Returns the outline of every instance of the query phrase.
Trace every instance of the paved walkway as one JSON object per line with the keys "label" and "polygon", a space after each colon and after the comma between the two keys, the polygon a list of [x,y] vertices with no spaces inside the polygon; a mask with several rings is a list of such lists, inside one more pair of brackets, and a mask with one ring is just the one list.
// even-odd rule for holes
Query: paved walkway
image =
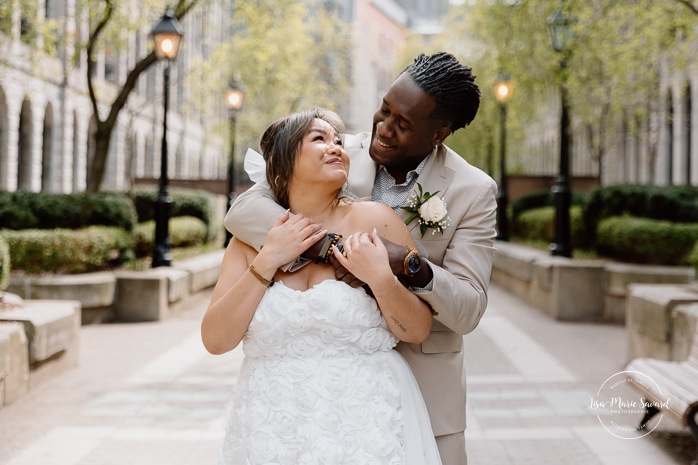
{"label": "paved walkway", "polygon": [[[222,433],[221,417],[241,359],[240,349],[219,357],[208,355],[200,344],[198,326],[211,293],[204,292],[179,305],[174,316],[160,323],[94,325],[82,327],[80,367],[33,390],[30,394],[0,412],[0,465],[213,465]],[[657,465],[689,464],[696,447],[690,435],[665,421],[650,436],[635,440],[620,439],[609,433],[589,407],[591,399],[606,379],[624,368],[624,328],[607,325],[559,323],[496,287],[491,288],[490,306],[478,329],[466,337],[469,392],[467,442],[470,465],[612,464]]]}

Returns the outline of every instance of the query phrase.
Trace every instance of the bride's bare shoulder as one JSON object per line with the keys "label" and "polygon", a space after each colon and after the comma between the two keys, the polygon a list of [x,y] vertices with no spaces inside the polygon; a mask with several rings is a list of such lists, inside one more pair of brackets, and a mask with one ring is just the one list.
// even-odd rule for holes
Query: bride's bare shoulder
{"label": "bride's bare shoulder", "polygon": [[402,219],[388,206],[379,202],[368,200],[353,202],[350,206],[350,213],[352,222],[363,230],[362,226],[373,228],[380,224],[400,223]]}

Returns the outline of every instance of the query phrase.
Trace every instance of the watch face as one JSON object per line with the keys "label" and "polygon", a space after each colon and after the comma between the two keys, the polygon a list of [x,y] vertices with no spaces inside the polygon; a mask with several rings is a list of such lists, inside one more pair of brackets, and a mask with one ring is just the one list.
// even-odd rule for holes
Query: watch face
{"label": "watch face", "polygon": [[410,273],[413,274],[417,273],[420,270],[421,266],[421,260],[419,256],[417,255],[414,255],[410,256],[407,263],[407,267]]}

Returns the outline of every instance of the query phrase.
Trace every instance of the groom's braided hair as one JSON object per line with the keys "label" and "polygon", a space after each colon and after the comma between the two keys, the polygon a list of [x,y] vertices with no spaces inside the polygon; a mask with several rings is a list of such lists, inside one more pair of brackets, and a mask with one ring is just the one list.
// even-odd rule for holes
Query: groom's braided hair
{"label": "groom's braided hair", "polygon": [[420,54],[403,72],[408,74],[421,90],[435,99],[438,104],[431,115],[439,119],[453,131],[469,125],[475,117],[479,107],[480,99],[480,91],[470,67],[461,64],[453,55],[446,52],[439,52],[431,55]]}

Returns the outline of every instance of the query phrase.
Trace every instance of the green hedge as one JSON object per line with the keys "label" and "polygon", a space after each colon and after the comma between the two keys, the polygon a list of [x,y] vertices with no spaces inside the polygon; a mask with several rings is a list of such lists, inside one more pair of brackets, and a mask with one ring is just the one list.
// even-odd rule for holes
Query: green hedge
{"label": "green hedge", "polygon": [[[551,191],[548,190],[520,196],[517,200],[513,202],[511,207],[512,213],[512,219],[515,223],[520,215],[520,214],[528,210],[549,206],[554,206],[554,197]],[[586,201],[586,193],[580,192],[571,192],[571,205],[583,205]]]}
{"label": "green hedge", "polygon": [[[554,226],[555,208],[546,206],[527,210],[521,213],[516,223],[515,235],[533,241],[553,242],[554,236]],[[587,242],[586,237],[587,237],[582,216],[582,207],[578,205],[570,207],[570,237],[573,248],[579,248],[584,246]]]}
{"label": "green hedge", "polygon": [[127,231],[133,230],[137,220],[135,207],[128,197],[122,193],[111,193],[107,192],[94,194],[83,193],[67,194],[52,194],[20,191],[12,192],[0,191],[0,227],[14,230],[37,229],[78,229],[98,225],[118,227]]}
{"label": "green hedge", "polygon": [[[169,231],[170,242],[172,247],[186,247],[201,244],[206,242],[208,235],[207,227],[205,223],[198,218],[185,216],[171,218],[169,224]],[[133,233],[135,245],[134,250],[137,257],[143,257],[152,253],[154,246],[155,222],[151,220],[143,223],[139,223]]]}
{"label": "green hedge", "polygon": [[10,257],[9,246],[6,240],[0,235],[0,291],[4,291],[7,287],[9,283],[10,269]]}
{"label": "green hedge", "polygon": [[600,221],[606,218],[627,215],[658,220],[663,220],[680,223],[693,223],[698,222],[698,186],[663,186],[632,184],[620,184],[609,186],[599,187],[590,192],[584,209],[584,216],[587,229],[593,233],[599,233],[598,226]]}
{"label": "green hedge", "polygon": [[664,265],[688,265],[691,252],[695,249],[698,238],[698,223],[678,223],[670,221],[625,216],[608,218],[600,221],[597,232],[597,251],[601,254],[616,259],[628,262]]}
{"label": "green hedge", "polygon": [[[172,203],[172,217],[178,217],[189,216],[197,218],[204,222],[206,226],[208,237],[212,237],[212,214],[209,200],[210,194],[202,190],[184,189],[173,188],[169,193]],[[134,201],[139,223],[144,223],[148,221],[154,220],[155,207],[158,195],[158,191],[153,189],[140,188],[135,190],[135,196]]]}
{"label": "green hedge", "polygon": [[94,226],[77,230],[61,229],[46,230],[38,229],[17,231],[7,230],[0,230],[0,236],[6,240],[12,252],[11,261],[13,270],[31,274],[54,273],[73,274],[105,269],[119,264],[132,253],[133,243],[131,234],[120,228],[100,226]]}

